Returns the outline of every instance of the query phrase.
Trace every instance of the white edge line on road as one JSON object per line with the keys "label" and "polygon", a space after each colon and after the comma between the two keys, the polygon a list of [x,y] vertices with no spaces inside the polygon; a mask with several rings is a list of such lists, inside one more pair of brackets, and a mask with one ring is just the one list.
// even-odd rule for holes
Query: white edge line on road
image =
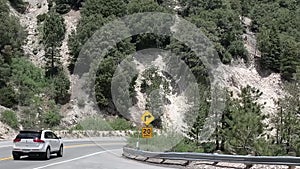
{"label": "white edge line on road", "polygon": [[42,169],[44,168],[53,166],[61,164],[66,163],[77,160],[89,157],[100,154],[104,153],[118,150],[123,150],[121,149],[110,149],[112,150],[107,150],[94,153],[86,155],[71,159],[67,160],[54,163],[39,167],[35,168],[32,169]]}

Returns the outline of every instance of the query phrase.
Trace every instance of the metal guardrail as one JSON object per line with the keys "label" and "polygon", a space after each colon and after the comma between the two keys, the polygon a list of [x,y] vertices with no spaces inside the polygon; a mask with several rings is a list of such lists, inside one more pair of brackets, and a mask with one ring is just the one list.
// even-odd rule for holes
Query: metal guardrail
{"label": "metal guardrail", "polygon": [[220,162],[239,163],[248,164],[246,165],[253,164],[274,165],[300,166],[300,157],[284,156],[255,156],[233,155],[216,154],[202,153],[190,153],[186,152],[182,153],[172,152],[152,152],[139,150],[126,147],[124,147],[123,150],[123,154],[128,154],[132,156],[141,156],[147,158],[147,159],[152,158],[160,159],[165,160],[174,160],[195,161],[203,161]]}

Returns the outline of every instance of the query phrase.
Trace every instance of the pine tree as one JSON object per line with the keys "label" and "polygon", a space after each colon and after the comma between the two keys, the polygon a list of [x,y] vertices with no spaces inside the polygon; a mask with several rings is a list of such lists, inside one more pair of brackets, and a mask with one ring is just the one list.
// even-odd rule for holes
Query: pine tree
{"label": "pine tree", "polygon": [[259,48],[262,54],[261,59],[261,63],[265,68],[278,72],[280,72],[280,67],[281,47],[281,42],[279,37],[279,33],[277,29],[274,26],[270,29],[266,29],[266,28],[262,30],[259,36],[259,43],[258,41]]}
{"label": "pine tree", "polygon": [[300,120],[299,116],[300,110],[300,99],[299,101],[300,95],[300,86],[299,81],[297,78],[295,81],[291,82],[285,84],[285,89],[287,93],[285,97],[278,102],[279,108],[276,115],[273,119],[273,122],[275,126],[276,132],[276,142],[278,146],[283,147],[283,151],[287,154],[292,152],[296,152],[298,156],[299,154],[300,156],[300,150],[299,152],[300,144],[299,146],[300,140],[299,133],[300,127]]}
{"label": "pine tree", "polygon": [[258,140],[264,136],[264,130],[266,127],[263,121],[266,117],[261,113],[262,105],[257,102],[257,100],[262,94],[260,91],[254,88],[248,86],[241,89],[241,93],[239,94],[237,98],[232,99],[227,106],[227,112],[225,113],[222,121],[223,125],[222,135],[225,146],[226,151],[232,152],[240,154],[248,154],[253,152],[257,152],[256,148],[259,143]]}
{"label": "pine tree", "polygon": [[56,74],[58,73],[58,67],[60,66],[59,61],[61,56],[60,56],[58,48],[60,47],[62,42],[60,42],[64,39],[65,31],[65,27],[64,20],[61,16],[56,13],[52,11],[51,10],[49,15],[46,19],[43,26],[43,37],[45,48],[45,52],[46,52],[45,56],[46,60],[46,72],[48,72],[48,75],[52,77]]}
{"label": "pine tree", "polygon": [[[208,88],[203,85],[199,85],[199,90],[201,94],[200,96],[201,96],[199,104],[199,109],[198,114],[193,113],[193,112],[185,114],[184,120],[186,123],[188,128],[186,129],[188,138],[193,141],[197,143],[197,145],[200,145],[202,141],[207,141],[202,138],[205,134],[206,130],[204,125],[206,120],[208,116],[209,108],[210,104],[208,99],[210,96],[208,95],[209,91],[208,93],[209,88]],[[196,114],[196,118],[195,116]]]}
{"label": "pine tree", "polygon": [[281,60],[280,58],[281,65],[280,69],[281,71],[282,77],[287,80],[292,80],[293,76],[296,72],[296,69],[299,64],[300,66],[300,60],[299,55],[300,57],[300,52],[299,48],[300,46],[298,42],[298,44],[293,40],[291,38],[287,38],[282,45]]}

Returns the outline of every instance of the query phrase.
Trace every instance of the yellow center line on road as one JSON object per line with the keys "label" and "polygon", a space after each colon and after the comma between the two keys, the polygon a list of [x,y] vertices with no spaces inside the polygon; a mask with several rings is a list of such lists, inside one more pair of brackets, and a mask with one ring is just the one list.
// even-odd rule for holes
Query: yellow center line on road
{"label": "yellow center line on road", "polygon": [[[121,143],[122,142],[118,143],[106,143],[98,144],[94,143],[86,144],[78,144],[66,146],[64,146],[65,149],[69,149],[73,148],[84,147],[96,146],[109,145],[119,145],[124,144],[126,143]],[[8,157],[0,158],[0,161],[4,161],[11,160],[14,158],[12,156]]]}
{"label": "yellow center line on road", "polygon": [[11,156],[10,157],[0,158],[0,161],[11,160],[14,158]]}
{"label": "yellow center line on road", "polygon": [[126,144],[124,143],[105,143],[99,144],[95,143],[92,143],[88,144],[81,144],[66,146],[63,147],[67,149],[72,148],[82,147],[95,146],[110,145],[117,145]]}

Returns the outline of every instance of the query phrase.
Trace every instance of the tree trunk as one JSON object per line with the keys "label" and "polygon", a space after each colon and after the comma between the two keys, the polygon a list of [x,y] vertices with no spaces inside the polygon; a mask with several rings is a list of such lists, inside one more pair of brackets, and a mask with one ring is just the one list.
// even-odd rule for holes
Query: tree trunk
{"label": "tree trunk", "polygon": [[54,75],[54,48],[52,44],[51,51],[51,77],[55,76]]}

